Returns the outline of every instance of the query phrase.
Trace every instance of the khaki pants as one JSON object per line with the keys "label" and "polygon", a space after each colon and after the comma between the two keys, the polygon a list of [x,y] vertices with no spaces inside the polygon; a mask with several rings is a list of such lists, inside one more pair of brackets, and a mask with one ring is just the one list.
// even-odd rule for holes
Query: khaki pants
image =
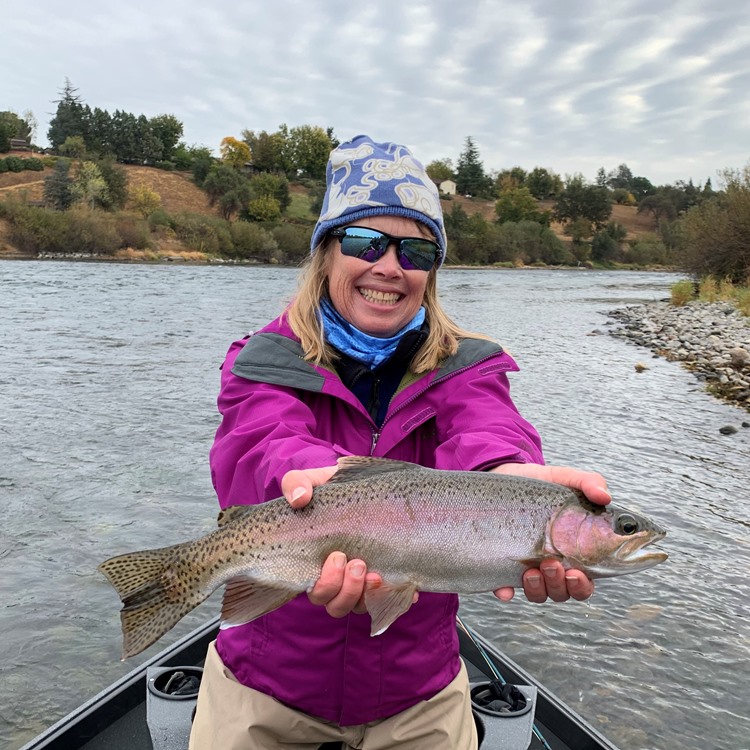
{"label": "khaki pants", "polygon": [[224,665],[212,643],[209,647],[189,746],[192,750],[313,750],[326,742],[342,742],[345,750],[476,750],[477,735],[470,705],[467,673],[463,664],[457,677],[440,693],[390,718],[358,726],[341,727],[290,708],[266,695],[240,684]]}

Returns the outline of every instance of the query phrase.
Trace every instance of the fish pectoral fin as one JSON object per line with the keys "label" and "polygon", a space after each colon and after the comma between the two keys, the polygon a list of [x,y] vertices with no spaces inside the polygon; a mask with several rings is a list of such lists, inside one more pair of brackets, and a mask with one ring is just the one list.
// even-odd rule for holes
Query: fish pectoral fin
{"label": "fish pectoral fin", "polygon": [[283,605],[301,593],[301,589],[291,587],[282,583],[269,584],[244,576],[237,576],[226,583],[221,612],[222,628],[238,626],[251,621]]}
{"label": "fish pectoral fin", "polygon": [[407,581],[395,584],[384,581],[379,584],[369,584],[364,594],[365,604],[371,618],[371,636],[381,635],[400,615],[405,613],[412,605],[414,596],[417,589],[413,582]]}

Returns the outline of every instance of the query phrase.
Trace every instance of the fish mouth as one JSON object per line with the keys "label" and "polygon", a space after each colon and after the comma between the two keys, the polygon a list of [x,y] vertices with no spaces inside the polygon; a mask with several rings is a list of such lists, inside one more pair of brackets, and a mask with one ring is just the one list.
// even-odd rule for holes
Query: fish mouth
{"label": "fish mouth", "polygon": [[650,548],[653,544],[666,536],[666,531],[642,531],[630,537],[619,546],[614,555],[618,563],[630,567],[645,568],[662,562],[668,558],[668,554],[658,549]]}

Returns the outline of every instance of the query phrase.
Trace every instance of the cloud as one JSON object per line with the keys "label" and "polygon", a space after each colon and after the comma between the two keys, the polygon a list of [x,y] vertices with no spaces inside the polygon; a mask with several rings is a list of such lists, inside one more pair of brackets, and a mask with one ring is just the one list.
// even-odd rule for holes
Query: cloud
{"label": "cloud", "polygon": [[409,144],[423,161],[460,155],[467,135],[474,138],[487,169],[544,166],[562,174],[580,172],[591,180],[600,166],[610,170],[622,163],[658,184],[691,178],[700,183],[725,167],[741,167],[748,161],[746,92],[750,81],[750,10],[745,5],[693,0],[666,0],[658,6],[644,0],[613,0],[606,4],[577,0],[566,3],[475,0],[458,4],[445,0],[405,3],[395,0],[360,5],[343,0],[277,0],[273,4],[208,5],[191,0],[163,0],[156,13],[153,3],[80,0],[74,13],[62,13],[52,0],[38,0],[31,14],[5,14],[0,64],[5,72],[0,108],[34,111],[41,127],[36,141],[43,143],[54,101],[68,76],[89,106],[153,115],[172,112],[185,124],[185,141],[217,148],[222,138],[246,129],[275,131],[281,123],[332,126],[341,139],[363,132]]}

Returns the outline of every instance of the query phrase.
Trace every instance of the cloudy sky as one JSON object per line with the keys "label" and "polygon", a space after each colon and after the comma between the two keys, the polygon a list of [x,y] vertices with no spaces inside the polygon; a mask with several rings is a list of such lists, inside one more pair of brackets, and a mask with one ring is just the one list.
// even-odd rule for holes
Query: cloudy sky
{"label": "cloudy sky", "polygon": [[190,0],[81,0],[65,5],[56,0],[33,0],[27,3],[0,2],[0,110],[32,111],[40,124],[36,140],[44,145],[53,102],[68,77],[89,106],[152,116],[168,112],[184,122],[185,142],[217,148],[224,135],[239,137],[243,129],[275,131],[280,124],[332,126],[340,141],[361,133],[407,144],[423,162],[460,156],[466,137],[473,136],[486,170],[542,166],[564,175],[579,172],[592,181],[599,167],[611,170],[625,162],[635,174],[659,184],[691,179],[700,184],[726,168],[741,168],[750,160],[750,5],[740,0],[430,0],[247,0],[233,3]]}

